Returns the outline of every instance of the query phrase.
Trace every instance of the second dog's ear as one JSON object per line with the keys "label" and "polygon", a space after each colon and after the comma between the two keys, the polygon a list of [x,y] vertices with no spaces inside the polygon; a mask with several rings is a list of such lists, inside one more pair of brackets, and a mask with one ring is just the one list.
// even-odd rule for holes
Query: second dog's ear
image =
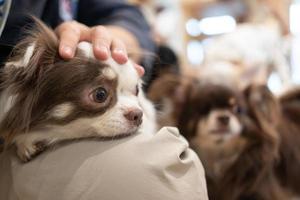
{"label": "second dog's ear", "polygon": [[162,76],[155,80],[149,88],[148,93],[148,98],[154,102],[154,103],[158,103],[159,102],[164,98],[170,98],[175,105],[176,109],[180,109],[182,107],[186,100],[188,91],[190,91],[190,88],[193,83],[191,82],[195,81],[191,78],[186,77],[179,75],[169,74],[167,74]]}
{"label": "second dog's ear", "polygon": [[276,125],[280,119],[280,108],[278,100],[276,98],[267,87],[268,86],[262,85],[250,85],[245,91],[245,95],[248,106],[253,115],[260,121],[263,120],[274,125]]}

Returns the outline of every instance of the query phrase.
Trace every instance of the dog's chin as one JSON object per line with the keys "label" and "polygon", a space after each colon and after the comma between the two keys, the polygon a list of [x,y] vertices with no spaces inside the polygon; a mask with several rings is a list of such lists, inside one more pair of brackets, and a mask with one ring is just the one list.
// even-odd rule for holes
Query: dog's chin
{"label": "dog's chin", "polygon": [[218,129],[213,129],[207,132],[211,133],[209,134],[224,136],[237,135],[241,134],[240,133],[227,128],[222,128]]}
{"label": "dog's chin", "polygon": [[215,128],[217,129],[213,129],[208,131],[210,134],[221,135],[229,135],[234,133],[228,128]]}
{"label": "dog's chin", "polygon": [[107,140],[114,139],[120,139],[128,137],[134,135],[138,133],[138,131],[132,131],[130,132],[125,132],[119,133],[115,135],[111,136],[105,136],[104,139],[109,139]]}
{"label": "dog's chin", "polygon": [[140,129],[140,126],[136,127],[134,127],[124,131],[124,129],[119,131],[116,131],[113,135],[109,136],[104,136],[107,138],[115,138],[113,139],[120,138],[125,138],[125,137],[133,135],[138,133]]}
{"label": "dog's chin", "polygon": [[240,135],[240,132],[235,132],[237,131],[232,130],[229,128],[213,128],[215,129],[208,130],[208,134],[215,140],[220,141],[218,140],[226,141],[231,139],[232,138],[236,137]]}

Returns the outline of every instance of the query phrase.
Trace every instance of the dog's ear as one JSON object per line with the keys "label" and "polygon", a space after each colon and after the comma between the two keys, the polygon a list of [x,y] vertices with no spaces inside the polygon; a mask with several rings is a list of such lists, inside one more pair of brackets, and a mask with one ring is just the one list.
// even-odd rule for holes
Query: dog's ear
{"label": "dog's ear", "polygon": [[171,74],[167,74],[162,76],[155,80],[149,88],[147,95],[149,99],[153,101],[154,103],[158,103],[162,101],[163,98],[170,98],[175,105],[176,107],[176,111],[178,111],[182,107],[186,100],[187,96],[187,94],[190,90],[191,85],[193,85],[193,82],[196,81],[195,79],[179,75]]}
{"label": "dog's ear", "polygon": [[189,140],[190,140],[196,136],[195,133],[196,135],[197,126],[199,118],[198,113],[199,107],[198,109],[199,104],[198,102],[199,100],[201,89],[199,89],[199,81],[195,80],[190,82],[186,87],[185,97],[184,101],[180,107],[181,111],[179,114],[178,121],[178,126],[180,130],[182,135]]}
{"label": "dog's ear", "polygon": [[7,98],[7,101],[14,101],[14,106],[6,112],[4,119],[1,121],[0,130],[1,134],[6,139],[4,140],[10,142],[14,135],[28,131],[32,118],[32,110],[37,101],[40,80],[47,75],[47,70],[55,63],[58,58],[58,39],[53,31],[37,19],[34,19],[35,23],[35,26],[20,43],[16,45],[10,58],[1,71],[0,76],[0,83],[1,98]]}
{"label": "dog's ear", "polygon": [[[59,58],[58,53],[58,39],[54,32],[39,20],[33,17],[34,26],[30,28],[26,31],[25,36],[14,48],[7,63],[5,65],[3,71],[2,80],[16,83],[20,81],[22,85],[27,85],[35,84],[41,74],[47,72],[47,66],[51,65]],[[9,77],[10,80],[5,79],[5,76]]]}
{"label": "dog's ear", "polygon": [[268,121],[268,122],[273,124],[277,124],[281,114],[280,109],[280,105],[277,99],[265,85],[251,85],[247,88],[246,88],[244,93],[247,101],[248,107],[252,113],[256,117],[261,118]]}
{"label": "dog's ear", "polygon": [[300,88],[298,87],[291,89],[283,95],[280,98],[280,103],[282,107],[284,115],[297,124],[299,124],[300,116]]}
{"label": "dog's ear", "polygon": [[272,150],[274,154],[277,154],[277,149],[279,142],[279,134],[277,130],[277,127],[281,119],[281,108],[278,100],[270,91],[265,85],[251,85],[246,89],[244,93],[247,104],[248,109],[248,113],[247,113],[259,129],[259,130],[249,133],[254,137],[260,142],[268,145]]}

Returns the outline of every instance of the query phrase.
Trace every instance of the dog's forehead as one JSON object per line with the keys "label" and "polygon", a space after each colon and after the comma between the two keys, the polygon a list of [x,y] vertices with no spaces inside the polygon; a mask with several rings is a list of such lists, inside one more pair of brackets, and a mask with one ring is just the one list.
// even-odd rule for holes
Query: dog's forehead
{"label": "dog's forehead", "polygon": [[[103,61],[111,70],[106,70],[108,76],[113,76],[113,73],[117,74],[119,86],[131,88],[135,86],[138,82],[139,78],[138,74],[134,67],[132,62],[130,60],[128,61],[124,64],[119,64],[111,57],[110,56],[107,60]],[[96,59],[94,55],[92,44],[88,42],[80,42],[78,45],[78,49],[80,49],[86,57],[94,59]]]}

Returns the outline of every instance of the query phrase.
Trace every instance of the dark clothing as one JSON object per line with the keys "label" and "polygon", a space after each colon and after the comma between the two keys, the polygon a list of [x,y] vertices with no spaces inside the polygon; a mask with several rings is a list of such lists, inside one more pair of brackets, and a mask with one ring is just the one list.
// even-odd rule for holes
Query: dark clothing
{"label": "dark clothing", "polygon": [[[8,18],[3,32],[0,38],[0,63],[2,63],[12,48],[20,39],[24,31],[32,21],[28,15],[33,15],[39,18],[51,27],[54,28],[64,21],[64,15],[69,13],[65,11],[71,10],[69,14],[73,16],[73,19],[84,24],[89,26],[100,25],[117,25],[126,29],[135,35],[139,42],[141,47],[151,52],[154,52],[155,47],[150,35],[150,29],[142,14],[139,9],[128,4],[126,0],[72,0],[12,0],[12,3]],[[65,2],[73,2],[74,4],[70,5]]]}

